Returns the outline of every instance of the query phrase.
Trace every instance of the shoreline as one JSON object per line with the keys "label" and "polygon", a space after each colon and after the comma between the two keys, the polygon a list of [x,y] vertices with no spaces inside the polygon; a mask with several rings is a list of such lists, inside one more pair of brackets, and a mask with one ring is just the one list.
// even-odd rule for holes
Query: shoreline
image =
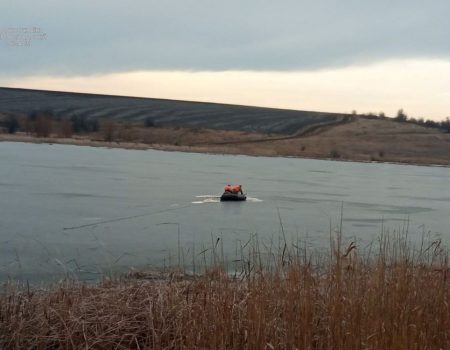
{"label": "shoreline", "polygon": [[206,149],[208,145],[202,147],[185,145],[163,144],[149,144],[136,142],[116,141],[111,142],[80,137],[64,138],[45,137],[41,138],[28,135],[6,134],[0,134],[0,142],[10,142],[53,145],[51,144],[106,148],[111,149],[142,150],[140,151],[150,150],[154,150],[170,152],[197,153],[197,154],[246,156],[253,157],[287,158],[292,159],[302,159],[347,162],[370,164],[382,164],[436,167],[450,168],[450,164],[431,163],[406,161],[390,161],[370,160],[343,158],[329,158],[331,157],[289,155],[267,154],[263,152],[258,153],[242,152],[211,151]]}

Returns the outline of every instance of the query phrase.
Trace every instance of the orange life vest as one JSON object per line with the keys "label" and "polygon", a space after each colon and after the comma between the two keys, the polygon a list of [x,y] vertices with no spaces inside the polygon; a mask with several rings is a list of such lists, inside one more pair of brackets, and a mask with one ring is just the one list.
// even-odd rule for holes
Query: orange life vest
{"label": "orange life vest", "polygon": [[240,185],[228,185],[230,184],[226,185],[224,189],[226,191],[224,192],[238,193],[242,191],[242,186]]}

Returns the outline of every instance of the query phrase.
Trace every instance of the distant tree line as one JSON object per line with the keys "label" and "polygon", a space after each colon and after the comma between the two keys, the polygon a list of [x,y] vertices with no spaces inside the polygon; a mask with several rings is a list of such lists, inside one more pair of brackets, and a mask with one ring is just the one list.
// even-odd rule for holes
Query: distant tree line
{"label": "distant tree line", "polygon": [[[119,122],[109,118],[94,117],[89,117],[85,115],[73,115],[65,118],[51,110],[50,109],[32,111],[25,115],[19,115],[9,114],[0,119],[0,131],[2,128],[8,133],[13,134],[17,132],[23,132],[40,137],[48,137],[52,135],[67,138],[71,137],[75,134],[81,135],[86,134],[95,133],[103,138],[103,140],[111,142],[118,139],[128,141],[133,141],[136,136],[133,126],[137,126],[130,122]],[[155,121],[151,118],[146,118],[140,126],[147,128],[157,127]]]}
{"label": "distant tree line", "polygon": [[39,137],[45,137],[49,136],[52,131],[53,124],[58,120],[51,111],[45,110],[41,111],[34,111],[25,116],[20,116],[12,114],[8,115],[4,120],[2,124],[8,133],[12,134],[20,131],[25,132],[29,134],[34,134]]}
{"label": "distant tree line", "polygon": [[[448,133],[450,133],[450,118],[448,117],[442,121],[435,121],[430,119],[420,118],[411,118],[405,113],[403,109],[399,109],[396,116],[393,119],[398,122],[405,123],[409,123],[432,128],[439,129]],[[378,114],[370,113],[364,114],[360,114],[360,116],[370,119],[392,119],[387,117],[383,111]],[[357,115],[356,111],[353,111],[352,114]]]}
{"label": "distant tree line", "polygon": [[406,114],[402,109],[400,109],[397,114],[398,115],[394,119],[400,122],[406,122],[428,127],[439,129],[440,129],[448,133],[450,133],[450,119],[448,116],[445,120],[441,121],[436,121],[428,119],[420,118],[409,118]]}

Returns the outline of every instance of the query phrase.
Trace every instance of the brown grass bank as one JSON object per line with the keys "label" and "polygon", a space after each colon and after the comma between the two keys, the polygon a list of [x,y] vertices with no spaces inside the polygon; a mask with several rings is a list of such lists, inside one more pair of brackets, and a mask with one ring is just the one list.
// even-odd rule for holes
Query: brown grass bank
{"label": "brown grass bank", "polygon": [[[433,164],[450,166],[450,134],[436,129],[408,123],[402,123],[391,120],[373,120],[362,118],[353,118],[346,122],[319,126],[315,129],[294,135],[274,135],[239,131],[196,128],[166,127],[144,127],[139,124],[108,124],[100,123],[100,131],[69,135],[62,132],[51,133],[46,136],[38,137],[36,133],[18,132],[14,134],[0,133],[0,141],[11,141],[45,143],[53,143],[135,149],[154,149],[189,152],[228,154],[243,154],[255,156],[289,156],[305,158],[384,162],[428,165]],[[64,124],[54,129],[62,131]]]}
{"label": "brown grass bank", "polygon": [[447,250],[442,249],[438,241],[416,251],[401,240],[393,241],[383,238],[375,253],[360,255],[353,243],[343,249],[339,240],[333,242],[331,250],[318,257],[295,247],[282,247],[279,255],[273,255],[273,264],[264,265],[259,259],[257,248],[242,261],[242,270],[234,275],[226,274],[221,263],[204,275],[186,279],[169,278],[160,280],[147,281],[128,279],[120,281],[106,281],[98,285],[63,284],[44,290],[20,290],[7,284],[0,297],[0,349],[50,349],[63,348],[86,349],[293,349],[450,349],[450,288]]}

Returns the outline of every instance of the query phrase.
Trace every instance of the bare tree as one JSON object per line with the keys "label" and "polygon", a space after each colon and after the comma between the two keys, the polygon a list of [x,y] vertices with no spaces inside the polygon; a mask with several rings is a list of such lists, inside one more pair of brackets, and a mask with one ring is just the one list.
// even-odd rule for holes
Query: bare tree
{"label": "bare tree", "polygon": [[399,121],[400,122],[406,122],[408,118],[406,114],[403,109],[399,109],[398,113],[397,111],[397,117],[396,115],[395,120]]}
{"label": "bare tree", "polygon": [[114,121],[107,119],[103,119],[100,123],[100,131],[105,141],[110,142],[114,140],[114,138],[116,131],[116,126]]}
{"label": "bare tree", "polygon": [[64,119],[59,123],[59,134],[61,137],[68,138],[72,137],[73,129],[73,124],[70,120]]}
{"label": "bare tree", "polygon": [[6,124],[8,133],[13,134],[19,129],[19,123],[16,117],[12,115],[7,119],[7,120]]}
{"label": "bare tree", "polygon": [[144,123],[145,127],[154,127],[156,126],[155,122],[152,117],[148,117],[146,118]]}
{"label": "bare tree", "polygon": [[46,137],[50,136],[52,129],[52,120],[48,117],[44,115],[39,115],[36,120],[34,126],[35,132],[37,137]]}

